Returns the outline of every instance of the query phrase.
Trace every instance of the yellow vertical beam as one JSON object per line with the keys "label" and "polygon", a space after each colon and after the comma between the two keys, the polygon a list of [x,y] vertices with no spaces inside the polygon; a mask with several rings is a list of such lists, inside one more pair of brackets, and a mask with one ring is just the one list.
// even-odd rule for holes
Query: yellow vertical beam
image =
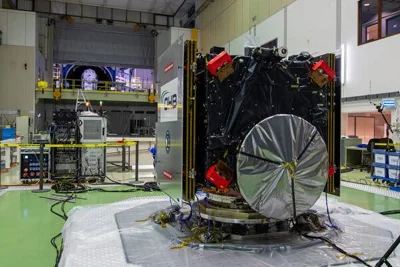
{"label": "yellow vertical beam", "polygon": [[198,29],[193,28],[192,30],[191,28],[191,39],[195,41],[199,40],[198,39]]}
{"label": "yellow vertical beam", "polygon": [[188,185],[189,189],[189,193],[188,200],[191,200],[193,194],[192,191],[192,183],[193,155],[192,147],[193,125],[193,117],[192,119],[193,109],[192,101],[193,97],[193,78],[192,63],[193,65],[192,58],[193,50],[192,44],[192,40],[188,41],[188,49],[189,51],[187,63],[188,74],[189,88],[188,86],[189,103],[188,101],[189,109],[188,111],[189,115],[189,123],[188,127],[189,129],[188,144],[190,145],[188,149],[189,151],[189,168],[188,166],[189,172],[189,176],[188,174],[189,179],[189,183]]}
{"label": "yellow vertical beam", "polygon": [[[192,114],[193,126],[192,144],[193,162],[192,169],[195,171],[196,169],[196,116],[196,100],[197,102],[196,93],[196,89],[197,91],[196,84],[196,71],[194,71],[196,70],[192,71],[192,96],[193,102],[192,106],[193,110]],[[192,46],[192,64],[196,64],[196,59],[197,41],[193,39]],[[192,180],[192,198],[194,199],[196,192],[196,179],[195,174],[194,172],[194,176]]]}
{"label": "yellow vertical beam", "polygon": [[[329,94],[329,101],[330,105],[328,111],[328,145],[329,159],[329,163],[334,167],[335,159],[335,106],[334,108],[335,100],[335,81],[331,81],[328,86]],[[335,184],[334,177],[331,177],[328,181],[327,192],[332,193],[335,191]],[[328,65],[335,71],[335,54],[328,54]]]}
{"label": "yellow vertical beam", "polygon": [[185,42],[184,50],[185,50],[184,64],[185,76],[185,84],[184,91],[186,103],[185,104],[185,118],[186,116],[185,125],[186,132],[185,137],[185,170],[184,174],[185,180],[185,200],[189,199],[189,166],[189,126],[189,105],[190,99],[189,92],[188,87],[189,89],[189,73],[190,69],[188,65],[189,59],[189,55],[188,42]]}

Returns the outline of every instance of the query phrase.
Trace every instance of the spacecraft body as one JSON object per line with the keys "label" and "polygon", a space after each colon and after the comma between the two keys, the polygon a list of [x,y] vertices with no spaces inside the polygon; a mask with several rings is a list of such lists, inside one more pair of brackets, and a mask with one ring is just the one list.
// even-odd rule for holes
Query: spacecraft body
{"label": "spacecraft body", "polygon": [[[267,234],[272,231],[288,231],[291,222],[307,213],[317,200],[325,188],[331,193],[338,193],[340,177],[332,171],[339,157],[333,152],[339,143],[340,129],[334,126],[340,115],[340,85],[337,81],[338,61],[334,54],[313,57],[307,53],[287,57],[288,51],[285,47],[270,49],[260,47],[246,48],[247,56],[235,56],[214,47],[209,54],[203,55],[196,52],[196,42],[178,40],[159,59],[160,90],[159,119],[157,126],[157,147],[156,173],[161,188],[181,206],[190,206],[191,213],[185,218],[181,212],[178,219],[174,218],[172,208],[162,216],[153,215],[157,222],[183,221],[187,229],[208,229],[193,235],[205,241]],[[205,199],[196,199],[196,192],[203,192]],[[210,224],[218,230],[212,235]]]}

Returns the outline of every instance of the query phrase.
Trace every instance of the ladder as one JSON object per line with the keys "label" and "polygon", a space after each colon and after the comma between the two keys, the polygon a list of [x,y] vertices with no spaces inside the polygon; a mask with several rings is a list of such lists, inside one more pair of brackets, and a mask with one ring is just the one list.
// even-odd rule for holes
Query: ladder
{"label": "ladder", "polygon": [[87,105],[89,111],[93,112],[92,107],[85,94],[82,88],[79,88],[77,93],[76,104],[75,111],[78,112],[78,107],[82,104]]}

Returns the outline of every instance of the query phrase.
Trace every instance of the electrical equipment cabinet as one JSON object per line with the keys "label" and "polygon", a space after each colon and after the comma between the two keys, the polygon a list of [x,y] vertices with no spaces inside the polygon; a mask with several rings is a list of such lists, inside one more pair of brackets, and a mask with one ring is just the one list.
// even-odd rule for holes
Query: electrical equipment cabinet
{"label": "electrical equipment cabinet", "polygon": [[[97,144],[106,143],[107,133],[107,118],[104,116],[92,115],[88,116],[82,115],[84,116],[79,116],[79,127],[81,136],[80,141],[81,144]],[[81,149],[80,175],[84,177],[97,177],[104,178],[106,171],[106,147],[86,147]]]}
{"label": "electrical equipment cabinet", "polygon": [[[20,159],[20,179],[24,180],[33,179],[40,179],[40,148],[21,148]],[[48,148],[44,148],[43,159],[44,159],[43,166],[43,178],[50,178],[51,169],[50,162],[50,151]]]}
{"label": "electrical equipment cabinet", "polygon": [[[53,113],[53,124],[49,126],[50,135],[52,144],[78,144],[80,139],[80,134],[79,130],[77,113],[72,111],[59,111]],[[55,147],[51,149],[51,159],[52,179],[77,179],[79,172],[80,149],[72,147]]]}

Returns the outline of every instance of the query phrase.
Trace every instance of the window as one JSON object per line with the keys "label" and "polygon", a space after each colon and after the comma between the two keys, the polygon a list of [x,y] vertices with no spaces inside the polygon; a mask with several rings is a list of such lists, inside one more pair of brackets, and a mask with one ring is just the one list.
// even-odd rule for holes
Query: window
{"label": "window", "polygon": [[400,33],[400,15],[397,16],[389,19],[388,18],[386,26],[387,28],[387,36],[395,34]]}
{"label": "window", "polygon": [[366,40],[369,41],[377,40],[378,38],[378,24],[374,24],[370,26],[367,26],[366,29]]}
{"label": "window", "polygon": [[396,0],[383,0],[382,3],[382,37],[389,36],[395,34],[400,33],[400,1]]}
{"label": "window", "polygon": [[400,33],[400,0],[359,0],[359,44],[362,44],[377,40],[385,37]]}

